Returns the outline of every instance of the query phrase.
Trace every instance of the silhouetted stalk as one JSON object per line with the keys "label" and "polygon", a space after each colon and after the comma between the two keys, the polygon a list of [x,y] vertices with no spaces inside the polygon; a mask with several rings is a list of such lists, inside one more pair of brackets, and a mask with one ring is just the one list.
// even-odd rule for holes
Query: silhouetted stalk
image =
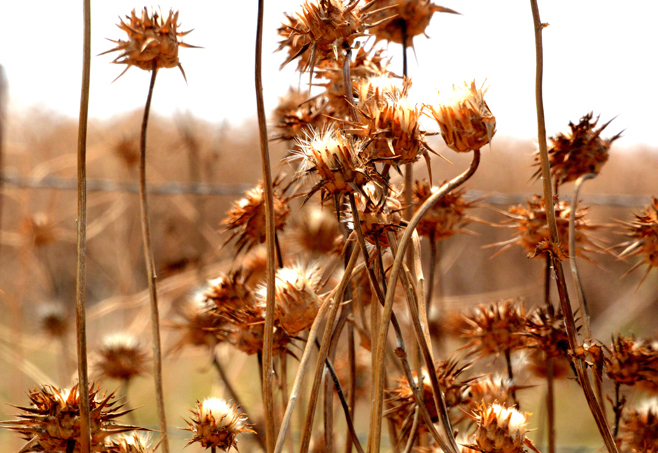
{"label": "silhouetted stalk", "polygon": [[149,115],[153,92],[157,74],[157,61],[154,59],[151,73],[151,77],[148,94],[143,116],[140,139],[139,181],[140,203],[140,216],[144,250],[145,263],[147,276],[150,306],[151,310],[151,320],[153,343],[153,358],[154,370],[153,374],[154,380],[157,412],[159,425],[162,436],[162,448],[165,453],[169,453],[169,445],[164,400],[162,369],[162,360],[159,321],[159,313],[156,282],[157,278],[152,250],[146,184],[146,137]]}
{"label": "silhouetted stalk", "polygon": [[620,394],[620,383],[615,380],[615,399],[613,408],[615,417],[614,419],[613,432],[613,437],[616,441],[618,437],[619,427],[622,412],[623,408],[623,404],[621,403]]}
{"label": "silhouetted stalk", "polygon": [[[90,0],[83,0],[83,64],[81,94],[78,131],[77,158],[77,176],[78,182],[77,205],[77,235],[76,292],[76,327],[78,367],[78,385],[80,420],[80,453],[87,453],[91,452],[91,434],[88,369],[87,354],[85,297],[86,285],[86,237],[87,215],[86,160],[86,152],[90,75],[91,29],[91,13]],[[67,446],[67,451],[73,452],[76,442],[72,441]]]}
{"label": "silhouetted stalk", "polygon": [[508,378],[512,384],[511,390],[511,394],[515,407],[519,408],[519,403],[516,394],[514,383],[514,377],[511,359],[511,353],[509,349],[505,349],[504,353],[505,355],[505,359]]}
{"label": "silhouetted stalk", "polygon": [[274,331],[274,297],[276,262],[275,237],[275,231],[272,184],[265,110],[263,96],[262,73],[262,41],[264,0],[258,0],[257,27],[255,50],[255,84],[263,179],[264,185],[266,217],[267,271],[266,283],[267,287],[265,320],[264,331],[263,360],[262,372],[264,412],[266,431],[267,452],[272,453],[275,448],[276,439],[275,434],[274,407],[273,341]]}
{"label": "silhouetted stalk", "polygon": [[[559,248],[559,239],[554,211],[546,135],[543,102],[543,90],[542,86],[543,74],[543,57],[542,30],[544,26],[541,22],[538,8],[537,0],[530,0],[533,17],[536,48],[536,96],[538,127],[538,140],[545,205],[550,235],[551,246]],[[617,453],[618,449],[612,436],[603,412],[598,402],[590,381],[583,361],[574,357],[573,362],[582,388],[588,404],[607,449],[611,453]],[[551,254],[553,268],[555,272],[560,303],[565,317],[565,324],[571,350],[574,351],[579,346],[574,316],[571,308],[561,261],[555,254]]]}

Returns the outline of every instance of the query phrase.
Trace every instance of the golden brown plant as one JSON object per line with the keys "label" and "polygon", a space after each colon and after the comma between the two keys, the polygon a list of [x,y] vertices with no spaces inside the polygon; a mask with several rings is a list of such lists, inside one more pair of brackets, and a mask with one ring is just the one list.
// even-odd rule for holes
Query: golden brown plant
{"label": "golden brown plant", "polygon": [[35,213],[24,218],[21,223],[20,228],[21,233],[26,243],[36,248],[42,247],[54,242],[59,238],[60,234],[54,220],[48,214],[42,213]]}
{"label": "golden brown plant", "polygon": [[312,257],[325,256],[340,253],[343,243],[343,238],[339,231],[339,227],[335,215],[331,210],[318,207],[307,207],[294,219],[288,234],[288,238],[292,243],[292,248],[296,251],[302,254],[307,254]]}
{"label": "golden brown plant", "polygon": [[[527,315],[525,333],[527,341],[526,347],[540,351],[540,354],[532,356],[535,360],[538,367],[529,367],[533,372],[541,372],[543,368],[541,365],[545,363],[546,358],[565,359],[568,365],[569,361],[569,342],[564,320],[564,316],[560,310],[556,311],[553,306],[544,306],[536,308]],[[561,377],[565,375],[556,373],[555,377]],[[560,371],[567,372],[567,369],[560,368]]]}
{"label": "golden brown plant", "polygon": [[207,301],[215,304],[217,313],[230,319],[236,320],[234,313],[245,308],[255,307],[256,303],[251,289],[246,283],[246,275],[240,269],[230,271],[227,273],[222,273],[215,279],[209,280],[202,297]]}
{"label": "golden brown plant", "polygon": [[187,445],[197,442],[205,448],[219,448],[225,451],[237,447],[238,436],[243,433],[254,433],[248,424],[246,415],[239,412],[238,408],[224,400],[217,398],[207,398],[202,402],[196,401],[196,409],[190,409],[192,416],[189,421],[185,420],[189,427],[184,429],[192,432],[193,436]]}
{"label": "golden brown plant", "polygon": [[[418,235],[426,237],[431,237],[437,240],[441,240],[460,233],[467,233],[474,234],[464,228],[471,222],[480,220],[469,215],[466,211],[474,207],[479,200],[475,200],[467,201],[465,198],[464,189],[460,189],[447,194],[436,203],[420,221],[417,227]],[[415,182],[412,188],[412,202],[416,211],[434,192],[438,191],[438,187],[432,187],[427,179],[413,181]]]}
{"label": "golden brown plant", "polygon": [[118,45],[100,55],[118,51],[122,53],[112,62],[119,64],[127,64],[126,69],[118,76],[120,77],[132,66],[147,70],[178,67],[185,78],[185,73],[178,59],[178,47],[196,47],[177,40],[193,31],[178,32],[178,12],[169,11],[166,20],[157,12],[149,12],[145,6],[142,12],[141,16],[137,16],[133,8],[130,16],[126,16],[127,21],[121,19],[117,26],[128,34],[128,40],[110,40]]}
{"label": "golden brown plant", "polygon": [[139,432],[134,432],[130,433],[126,433],[116,436],[114,436],[106,442],[104,452],[109,453],[154,453],[155,449],[152,445],[150,434]]}
{"label": "golden brown plant", "polygon": [[212,351],[217,344],[222,341],[222,337],[219,333],[226,321],[216,313],[217,307],[213,300],[208,297],[202,292],[198,292],[193,296],[185,299],[179,310],[178,318],[170,323],[170,326],[179,332],[179,337],[171,350],[177,352],[187,345],[194,346],[201,346],[207,348]]}
{"label": "golden brown plant", "polygon": [[45,333],[54,338],[61,338],[65,336],[68,331],[70,322],[68,314],[63,304],[55,302],[48,302],[38,307],[37,317],[41,328]]}
{"label": "golden brown plant", "polygon": [[468,349],[479,357],[484,357],[490,355],[498,355],[503,352],[510,352],[525,347],[526,341],[524,335],[526,322],[525,317],[525,305],[523,301],[508,299],[479,305],[469,313],[464,315],[467,326],[462,332],[462,336],[469,341],[464,347]]}
{"label": "golden brown plant", "polygon": [[309,93],[290,88],[286,96],[279,99],[279,104],[274,112],[274,127],[282,131],[272,138],[276,140],[294,140],[296,137],[301,136],[304,130],[311,127],[317,129],[321,129],[327,124],[328,120],[327,116],[334,116],[333,109],[326,97],[320,96],[309,99]]}
{"label": "golden brown plant", "polygon": [[[396,236],[402,228],[402,206],[398,198],[394,196],[386,196],[385,191],[372,184],[368,184],[363,187],[364,196],[360,194],[355,197],[358,217],[364,237],[370,243],[374,245],[378,244],[383,247],[388,247],[389,245],[387,234],[391,233]],[[350,208],[347,221],[351,230],[356,217]]]}
{"label": "golden brown plant", "polygon": [[531,444],[526,438],[527,428],[527,414],[524,414],[512,408],[508,408],[499,404],[480,404],[473,412],[471,416],[478,426],[475,433],[475,445],[470,446],[470,448],[489,453],[525,453],[525,446]]}
{"label": "golden brown plant", "polygon": [[97,356],[93,362],[94,374],[101,378],[122,379],[126,380],[143,374],[147,372],[147,365],[148,354],[136,337],[123,333],[117,333],[104,338],[97,352]]}
{"label": "golden brown plant", "polygon": [[490,142],[496,131],[496,120],[484,99],[487,89],[477,89],[474,80],[469,86],[465,81],[463,87],[453,87],[453,94],[440,101],[438,107],[428,106],[432,116],[438,124],[446,144],[449,148],[457,152],[467,152],[481,148]]}
{"label": "golden brown plant", "polygon": [[379,21],[383,21],[371,29],[371,34],[375,35],[377,41],[384,40],[395,43],[402,44],[406,34],[406,44],[413,48],[413,38],[424,33],[430,22],[433,15],[436,12],[459,14],[454,10],[434,4],[429,0],[376,0],[370,8],[374,11],[380,11],[373,16]]}
{"label": "golden brown plant", "polygon": [[620,436],[623,444],[627,451],[640,452],[654,452],[658,451],[658,400],[651,399],[644,402],[637,407],[625,411],[621,420],[620,431]]}
{"label": "golden brown plant", "polygon": [[[593,114],[590,112],[581,118],[578,124],[569,123],[570,131],[565,134],[560,132],[554,137],[550,137],[549,160],[551,177],[560,185],[577,179],[581,176],[590,173],[599,174],[603,165],[607,162],[609,149],[612,143],[621,136],[621,132],[609,139],[604,139],[600,137],[601,132],[607,127],[610,121],[604,124],[597,129],[598,117],[593,120]],[[539,155],[535,155],[536,165],[539,166]],[[538,170],[534,176],[539,177],[542,170]]]}
{"label": "golden brown plant", "polygon": [[624,226],[626,230],[626,235],[632,239],[619,245],[626,248],[619,255],[620,258],[639,256],[643,259],[637,262],[625,275],[626,275],[644,264],[648,264],[647,270],[641,281],[645,279],[651,269],[658,266],[658,199],[652,196],[652,201],[640,214],[636,214],[634,220],[630,222],[621,222]]}
{"label": "golden brown plant", "polygon": [[650,340],[629,338],[618,335],[617,338],[613,338],[612,346],[605,358],[605,367],[608,377],[617,383],[630,386],[643,381],[658,382],[658,344]]}
{"label": "golden brown plant", "polygon": [[[253,247],[265,241],[265,200],[263,183],[261,180],[257,186],[247,191],[244,197],[234,202],[232,207],[227,212],[227,218],[222,222],[225,226],[223,230],[232,232],[226,242],[227,243],[237,237],[235,248],[236,252],[247,251]],[[274,198],[273,202],[275,229],[281,231],[285,227],[290,211],[289,203],[291,196],[286,194],[287,187],[281,187],[283,177],[274,178],[272,190]]]}
{"label": "golden brown plant", "polygon": [[[299,263],[290,267],[284,267],[277,270],[275,282],[275,310],[276,322],[291,336],[295,336],[311,326],[319,310],[320,300],[318,294],[322,273],[317,263],[305,265]],[[265,284],[256,290],[256,297],[264,307],[268,289]]]}
{"label": "golden brown plant", "polygon": [[[50,385],[43,385],[38,388],[32,389],[28,395],[30,402],[30,407],[14,406],[24,413],[19,416],[20,420],[1,422],[2,426],[6,427],[20,434],[28,442],[20,451],[70,452],[79,451],[80,425],[80,414],[78,386],[62,390]],[[91,443],[92,451],[105,451],[103,445],[107,437],[113,435],[135,430],[141,428],[118,423],[114,420],[128,412],[120,410],[122,406],[116,406],[116,401],[111,401],[114,396],[114,392],[107,394],[100,392],[99,387],[90,386],[88,397],[90,405],[91,429]]]}
{"label": "golden brown plant", "polygon": [[464,396],[464,403],[473,409],[482,404],[490,405],[496,403],[506,406],[513,406],[515,403],[512,391],[514,387],[512,381],[508,378],[498,374],[482,376],[471,380],[466,389],[466,393]]}

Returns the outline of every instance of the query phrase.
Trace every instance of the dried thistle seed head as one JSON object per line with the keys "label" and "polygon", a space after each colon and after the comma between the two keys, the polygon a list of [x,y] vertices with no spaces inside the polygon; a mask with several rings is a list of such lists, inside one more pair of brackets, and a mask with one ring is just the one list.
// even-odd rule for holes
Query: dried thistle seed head
{"label": "dried thistle seed head", "polygon": [[41,330],[53,338],[61,338],[65,336],[69,328],[69,317],[65,307],[62,303],[56,302],[49,302],[38,306],[37,313],[37,317]]}
{"label": "dried thistle seed head", "polygon": [[274,112],[274,127],[282,131],[272,138],[279,140],[293,140],[297,137],[302,135],[304,129],[311,127],[318,129],[324,127],[328,122],[328,116],[336,116],[332,106],[327,98],[322,96],[309,99],[309,93],[300,91],[291,87],[285,97],[279,99],[279,104]]}
{"label": "dried thistle seed head", "polygon": [[[264,337],[264,312],[261,311],[258,316],[250,312],[250,316],[253,321],[252,323],[246,323],[236,324],[234,329],[228,339],[237,349],[248,355],[253,355],[263,351]],[[273,343],[273,356],[277,356],[289,353],[288,346],[291,341],[290,337],[282,328],[275,328]],[[245,314],[237,314],[241,317]]]}
{"label": "dried thistle seed head", "polygon": [[[266,232],[265,209],[265,196],[264,185],[261,180],[257,186],[247,191],[244,197],[234,202],[232,207],[227,212],[227,218],[221,223],[225,225],[223,231],[231,233],[226,243],[237,238],[235,247],[236,253],[249,249],[265,241]],[[272,181],[274,220],[276,230],[281,231],[285,227],[290,211],[289,202],[292,196],[285,194],[287,187],[281,187],[283,178],[279,176]]]}
{"label": "dried thistle seed head", "polygon": [[[393,196],[387,196],[384,191],[372,184],[366,184],[360,194],[355,196],[358,217],[364,237],[370,243],[374,245],[378,244],[382,247],[389,247],[388,233],[392,233],[396,237],[402,228],[402,218],[401,214],[402,210],[402,206],[399,200]],[[354,222],[356,218],[350,207],[346,219],[350,230],[354,230]]]}
{"label": "dried thistle seed head", "polygon": [[93,363],[94,373],[101,378],[124,379],[129,379],[147,372],[147,368],[146,363],[148,359],[148,354],[137,338],[131,335],[124,333],[117,333],[105,337],[96,354],[96,357]]}
{"label": "dried thistle seed head", "polygon": [[219,448],[225,451],[237,447],[238,436],[243,433],[253,433],[248,424],[246,415],[240,412],[236,406],[222,399],[216,398],[207,398],[202,402],[196,401],[196,409],[190,409],[192,415],[189,421],[185,420],[189,427],[184,429],[192,432],[193,436],[187,445],[197,442],[205,448]]}
{"label": "dried thistle seed head", "polygon": [[[550,233],[548,227],[544,198],[535,194],[531,199],[527,199],[527,206],[519,205],[510,207],[508,212],[501,212],[510,219],[505,222],[506,227],[517,230],[513,239],[492,245],[503,247],[494,256],[516,245],[520,245],[530,258],[545,257],[546,251],[542,249],[542,245],[550,242]],[[587,254],[594,252],[603,252],[605,249],[597,239],[587,233],[597,229],[601,226],[591,223],[586,217],[590,207],[580,207],[576,209],[575,221],[576,243],[576,255],[588,261],[593,262]],[[563,249],[567,248],[569,237],[569,219],[571,212],[570,202],[555,200],[554,207],[557,227],[560,244]]]}
{"label": "dried thistle seed head", "polygon": [[112,62],[118,64],[127,64],[126,68],[119,77],[125,73],[132,65],[144,70],[178,67],[185,78],[185,74],[178,58],[178,47],[196,47],[179,41],[179,39],[192,31],[178,32],[178,13],[170,10],[166,19],[157,12],[149,12],[145,6],[141,15],[137,16],[133,8],[130,16],[126,16],[126,21],[120,18],[120,23],[116,25],[128,35],[128,40],[110,40],[118,45],[102,54],[118,51],[122,53]]}
{"label": "dried thistle seed head", "polygon": [[[535,377],[543,379],[547,378],[549,373],[547,357],[549,357],[545,352],[540,349],[529,349],[523,356],[521,360],[523,364],[523,369],[528,371]],[[556,356],[552,357],[553,361],[553,379],[565,379],[572,375],[571,358],[567,355],[565,356]]]}
{"label": "dried thistle seed head", "polygon": [[[322,273],[317,263],[306,265],[298,263],[290,267],[284,267],[277,270],[275,281],[275,313],[277,322],[290,336],[294,336],[311,326],[318,312],[320,303],[318,294]],[[257,290],[256,297],[261,304],[265,305],[268,287],[262,284]]]}
{"label": "dried thistle seed head", "polygon": [[332,127],[329,127],[321,131],[310,129],[306,132],[306,138],[297,140],[298,148],[293,153],[289,160],[301,160],[298,177],[310,174],[316,174],[319,180],[306,196],[307,200],[317,191],[321,191],[323,200],[360,190],[367,182],[380,178],[375,171],[365,165],[360,156],[364,143],[347,137],[345,133]]}
{"label": "dried thistle seed head", "polygon": [[[14,406],[24,413],[19,415],[20,420],[9,421],[0,423],[0,425],[18,433],[28,442],[20,451],[64,452],[69,451],[80,452],[80,446],[78,440],[80,436],[80,414],[78,389],[77,385],[70,389],[61,390],[51,385],[44,385],[30,391],[28,395],[30,402],[30,407]],[[112,401],[115,392],[107,395],[92,385],[89,390],[88,396],[90,407],[91,443],[92,451],[104,451],[103,446],[105,439],[109,436],[142,428],[117,423],[113,420],[127,412],[118,410],[122,407],[116,405],[116,401]],[[74,449],[69,450],[71,443]]]}
{"label": "dried thistle seed head", "polygon": [[512,395],[513,383],[509,378],[498,374],[487,375],[471,380],[466,388],[463,397],[464,402],[472,408],[477,407],[482,404],[491,405],[495,403],[512,406],[514,403],[514,399]]}
{"label": "dried thistle seed head", "polygon": [[469,313],[464,315],[467,326],[462,332],[462,336],[470,341],[464,347],[469,349],[480,357],[499,354],[506,351],[513,351],[524,347],[526,341],[523,334],[525,330],[525,303],[521,300],[507,299],[479,305]]}
{"label": "dried thistle seed head", "polygon": [[294,249],[300,253],[312,256],[326,256],[336,253],[337,248],[341,247],[342,237],[339,231],[338,224],[335,214],[329,210],[318,207],[307,207],[294,219],[289,232],[288,237],[292,243]]}
{"label": "dried thistle seed head", "polygon": [[487,89],[477,89],[474,80],[469,86],[465,81],[463,87],[453,87],[453,93],[440,101],[438,107],[428,106],[432,116],[438,124],[446,144],[449,148],[457,152],[467,152],[481,148],[490,142],[496,131],[496,120],[484,99]]}
{"label": "dried thistle seed head", "polygon": [[[620,133],[606,140],[600,137],[601,132],[609,125],[610,121],[597,128],[598,118],[593,119],[593,114],[590,112],[581,118],[578,124],[569,123],[570,132],[564,133],[559,133],[554,137],[550,137],[549,160],[551,177],[560,185],[577,179],[581,176],[590,173],[599,174],[603,165],[607,162],[609,156],[608,152],[612,143],[620,137]],[[540,166],[538,153],[535,158],[536,165]],[[541,168],[534,175],[538,178],[541,174]]]}
{"label": "dried thistle seed head", "polygon": [[45,246],[57,240],[60,234],[55,224],[55,221],[47,214],[39,212],[24,217],[19,228],[20,232],[23,237],[26,244],[33,247],[38,248]]}
{"label": "dried thistle seed head", "polygon": [[569,341],[565,324],[564,315],[561,310],[555,310],[553,306],[543,306],[536,308],[529,313],[526,319],[526,326],[525,333],[527,341],[525,347],[534,348],[543,351],[546,357],[554,358],[561,357],[569,358]]}
{"label": "dried thistle seed head", "polygon": [[342,0],[309,0],[302,5],[302,11],[294,16],[286,14],[287,23],[283,23],[278,32],[282,39],[277,50],[288,49],[288,57],[281,67],[283,67],[296,58],[301,56],[297,70],[303,72],[326,58],[337,58],[340,49],[344,46],[352,46],[354,39],[362,35],[366,28],[365,20],[368,16],[363,16],[356,8],[359,2],[349,2],[346,6]]}
{"label": "dried thistle seed head", "polygon": [[621,420],[620,429],[620,435],[625,451],[642,452],[654,452],[658,451],[658,401],[654,398],[645,401],[636,407],[625,409]]}
{"label": "dried thistle seed head", "polygon": [[373,19],[378,24],[370,29],[370,33],[374,35],[377,41],[384,40],[402,45],[406,37],[406,44],[413,48],[413,38],[424,33],[435,12],[458,14],[456,11],[434,4],[429,0],[376,0],[370,10],[377,13],[373,14]]}
{"label": "dried thistle seed head", "polygon": [[208,281],[206,288],[203,293],[203,297],[207,301],[215,304],[217,313],[231,319],[235,319],[234,313],[242,309],[255,307],[256,303],[251,289],[246,283],[246,278],[244,273],[239,269],[230,271],[227,273],[222,273],[216,278]]}
{"label": "dried thistle seed head", "polygon": [[658,198],[652,197],[652,201],[639,215],[635,213],[635,219],[630,222],[619,222],[625,227],[626,231],[625,235],[632,239],[619,245],[625,249],[619,255],[620,258],[638,256],[643,259],[635,264],[627,273],[627,274],[644,264],[649,264],[643,280],[651,269],[658,266]]}
{"label": "dried thistle seed head", "polygon": [[612,347],[608,350],[608,354],[605,358],[605,367],[608,377],[618,383],[630,386],[643,381],[658,382],[658,345],[645,339],[636,339],[633,337],[628,338],[618,335],[617,338],[613,338]]}
{"label": "dried thistle seed head", "polygon": [[[459,189],[448,193],[431,208],[418,224],[417,228],[419,236],[429,237],[439,240],[444,239],[459,233],[471,233],[464,228],[473,221],[479,220],[468,215],[467,210],[474,207],[478,200],[467,201],[465,198],[465,193],[464,189]],[[416,212],[432,194],[438,191],[439,187],[432,187],[427,179],[414,181],[412,189],[412,202]]]}
{"label": "dried thistle seed head", "polygon": [[524,414],[512,408],[508,408],[499,404],[481,404],[473,412],[471,416],[476,422],[477,426],[475,434],[475,439],[476,445],[470,447],[489,453],[525,453],[524,446],[526,442],[527,424],[527,414]]}
{"label": "dried thistle seed head", "polygon": [[202,346],[212,350],[218,343],[222,341],[222,337],[219,332],[225,324],[225,320],[217,314],[215,302],[208,298],[203,291],[198,291],[191,297],[186,298],[179,309],[178,318],[170,323],[170,326],[179,332],[179,336],[171,351],[180,351],[186,346]]}
{"label": "dried thistle seed head", "polygon": [[101,451],[108,453],[154,453],[155,449],[152,445],[150,433],[136,432],[132,432],[114,436],[105,443],[105,449]]}

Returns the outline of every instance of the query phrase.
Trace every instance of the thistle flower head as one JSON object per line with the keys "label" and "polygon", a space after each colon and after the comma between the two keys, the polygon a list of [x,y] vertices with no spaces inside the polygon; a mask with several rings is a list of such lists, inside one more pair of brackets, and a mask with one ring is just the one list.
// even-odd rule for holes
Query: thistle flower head
{"label": "thistle flower head", "polygon": [[240,269],[230,271],[227,273],[222,273],[216,278],[209,281],[203,293],[202,297],[207,301],[215,304],[217,312],[231,319],[235,319],[234,313],[246,308],[254,307],[256,304],[251,288],[246,284],[246,278],[244,273]]}
{"label": "thistle flower head", "polygon": [[[601,138],[600,134],[609,125],[610,121],[597,128],[598,118],[593,119],[593,114],[590,112],[581,118],[578,124],[569,123],[570,132],[564,133],[559,133],[554,137],[550,137],[549,158],[551,176],[557,184],[561,184],[576,180],[581,176],[590,173],[599,174],[603,165],[607,162],[609,156],[608,152],[613,142],[620,137],[620,133],[608,139]],[[540,165],[538,154],[535,159],[536,165]],[[541,169],[535,173],[536,178],[540,176]]]}
{"label": "thistle flower head", "polygon": [[629,270],[627,274],[644,264],[648,264],[647,270],[643,278],[643,280],[651,269],[658,266],[658,198],[653,197],[651,202],[640,214],[636,214],[634,220],[630,222],[621,222],[624,226],[626,230],[626,236],[632,239],[620,245],[626,247],[619,255],[620,258],[638,256],[643,258]]}
{"label": "thistle flower head", "polygon": [[307,207],[296,217],[290,230],[288,236],[295,249],[302,253],[309,254],[312,256],[325,256],[336,253],[337,249],[340,249],[342,240],[335,214],[331,213],[329,209],[323,209],[319,207]]}
{"label": "thistle flower head", "polygon": [[[21,451],[35,451],[58,452],[70,451],[79,452],[80,448],[78,441],[80,437],[80,398],[77,385],[69,389],[60,389],[50,385],[44,385],[30,391],[28,395],[30,402],[30,407],[23,407],[15,406],[24,413],[19,416],[20,420],[2,422],[1,425],[18,433],[28,442]],[[104,451],[103,445],[107,437],[113,435],[135,430],[141,428],[117,423],[113,420],[127,412],[118,410],[122,407],[116,405],[116,401],[111,401],[114,396],[114,392],[108,395],[101,393],[98,387],[90,386],[88,397],[90,406],[91,443],[92,451]],[[72,444],[74,450],[68,450]]]}
{"label": "thistle flower head", "polygon": [[[227,213],[227,218],[222,222],[225,226],[223,231],[232,231],[226,243],[236,238],[236,253],[247,250],[265,241],[266,224],[265,219],[265,196],[264,185],[261,180],[257,186],[247,191],[244,197],[234,202],[232,206]],[[285,194],[287,187],[281,187],[283,178],[277,177],[272,181],[273,203],[275,229],[280,231],[285,227],[290,211],[289,203],[291,196]]]}
{"label": "thistle flower head", "polygon": [[527,414],[524,414],[512,408],[508,408],[499,404],[481,404],[472,412],[472,418],[476,421],[477,427],[475,434],[476,449],[490,453],[525,453],[524,446],[526,442],[527,424]]}
{"label": "thistle flower head", "polygon": [[196,409],[190,409],[192,415],[189,421],[185,420],[189,427],[184,429],[192,432],[193,436],[187,445],[197,442],[205,448],[214,447],[227,451],[231,448],[237,448],[238,436],[243,433],[253,433],[248,424],[246,415],[240,412],[235,405],[218,398],[207,398],[202,402],[196,401]]}
{"label": "thistle flower head", "polygon": [[490,405],[496,402],[505,405],[514,405],[513,392],[513,382],[508,378],[498,374],[488,375],[479,377],[470,381],[467,387],[463,398],[470,407],[474,408],[482,404]]}
{"label": "thistle flower head", "polygon": [[620,435],[622,442],[626,449],[623,451],[644,452],[654,452],[658,451],[658,401],[654,398],[645,401],[636,407],[631,408],[624,410],[620,427]]}
{"label": "thistle flower head", "polygon": [[358,217],[365,240],[374,245],[378,244],[383,247],[389,247],[388,233],[393,233],[393,235],[397,235],[401,228],[402,215],[401,217],[402,206],[397,197],[386,195],[384,191],[372,184],[367,184],[360,193],[355,198],[357,210],[356,216],[350,207],[349,213],[346,219],[349,227],[353,229],[355,221]]}
{"label": "thistle flower head", "polygon": [[326,98],[322,97],[318,97],[314,99],[309,99],[309,93],[290,88],[286,96],[280,99],[277,107],[274,112],[275,121],[273,126],[281,131],[273,139],[282,140],[294,140],[296,137],[301,136],[304,130],[310,127],[318,129],[324,127],[327,122],[326,115],[335,116],[333,109]]}
{"label": "thistle flower head", "polygon": [[[467,210],[474,207],[478,200],[467,201],[465,198],[464,189],[458,189],[448,193],[432,207],[420,221],[417,227],[418,235],[426,237],[432,237],[437,240],[445,239],[459,233],[469,232],[465,228],[469,223],[476,219],[468,215]],[[427,179],[414,181],[412,189],[412,202],[416,212],[424,202],[439,189],[436,186],[432,187]]]}
{"label": "thistle flower head", "polygon": [[505,351],[512,351],[524,347],[525,339],[522,334],[525,328],[525,306],[522,301],[509,299],[480,305],[464,316],[467,325],[461,335],[469,341],[465,347],[482,357],[489,355],[497,355]]}
{"label": "thistle flower head", "polygon": [[[319,309],[319,297],[317,293],[320,288],[321,270],[317,264],[311,264],[306,266],[299,263],[293,266],[277,269],[275,281],[275,316],[280,326],[291,336],[295,336],[300,332],[310,327],[314,320]],[[262,285],[257,289],[256,298],[264,305],[267,295],[268,286]]]}
{"label": "thistle flower head", "polygon": [[451,149],[457,152],[467,152],[481,148],[490,142],[496,131],[496,120],[484,99],[487,89],[477,89],[474,81],[469,85],[464,82],[464,86],[457,87],[453,86],[453,94],[440,101],[438,107],[429,106],[431,114],[438,124],[446,144]]}
{"label": "thistle flower head", "polygon": [[111,40],[118,45],[102,54],[118,51],[122,53],[112,63],[127,64],[126,68],[120,76],[132,66],[145,70],[156,70],[162,68],[169,68],[178,67],[185,78],[185,74],[178,58],[178,47],[196,47],[179,41],[180,38],[192,31],[178,32],[178,12],[169,11],[166,20],[159,12],[149,12],[145,6],[139,17],[133,8],[130,16],[126,16],[126,21],[120,18],[120,22],[117,26],[128,35],[128,40]]}
{"label": "thistle flower head", "polygon": [[206,347],[212,350],[222,339],[219,332],[225,323],[224,319],[216,313],[216,305],[213,300],[207,297],[203,291],[198,291],[191,297],[186,298],[181,305],[178,315],[178,319],[171,322],[170,326],[179,332],[179,338],[171,350],[179,351],[184,347],[188,345]]}
{"label": "thistle flower head", "polygon": [[131,335],[123,333],[118,333],[107,336],[103,339],[102,343],[97,352],[97,356],[94,362],[94,367],[95,373],[100,377],[118,379],[130,379],[136,376],[146,373],[147,369],[146,365],[148,354],[137,338]]}
{"label": "thistle flower head", "polygon": [[455,11],[448,8],[433,4],[430,0],[377,0],[371,8],[374,11],[378,11],[373,18],[378,22],[376,26],[372,27],[371,34],[375,35],[377,41],[384,40],[400,44],[404,42],[406,35],[406,44],[413,47],[413,38],[424,33],[430,22],[433,15],[436,12],[459,14]]}
{"label": "thistle flower head", "polygon": [[658,382],[658,345],[647,340],[643,339],[637,339],[633,337],[624,337],[619,335],[613,340],[611,349],[608,350],[608,354],[605,358],[605,367],[608,377],[618,383],[628,385],[633,385],[645,381],[654,382]]}
{"label": "thistle flower head", "polygon": [[569,356],[569,342],[564,319],[564,314],[559,310],[556,311],[553,306],[543,306],[534,309],[526,318],[526,323],[527,347],[539,349],[548,357],[552,358]]}
{"label": "thistle flower head", "polygon": [[105,448],[104,452],[109,453],[154,453],[155,449],[152,445],[150,434],[141,432],[130,432],[111,437],[105,444]]}
{"label": "thistle flower head", "polygon": [[38,307],[37,316],[41,328],[45,333],[54,338],[60,338],[67,334],[69,326],[69,317],[63,304],[55,302],[48,302]]}

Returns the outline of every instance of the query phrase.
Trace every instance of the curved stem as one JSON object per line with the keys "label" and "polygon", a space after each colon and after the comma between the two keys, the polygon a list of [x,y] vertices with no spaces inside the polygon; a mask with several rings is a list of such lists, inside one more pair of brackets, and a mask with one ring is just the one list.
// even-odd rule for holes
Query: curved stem
{"label": "curved stem", "polygon": [[267,266],[267,288],[264,333],[262,379],[263,383],[264,414],[266,429],[267,452],[272,453],[275,448],[274,396],[273,349],[274,325],[274,295],[276,263],[274,210],[273,205],[272,180],[269,153],[266,119],[263,96],[262,73],[262,40],[264,0],[258,0],[257,27],[255,50],[255,84],[261,153],[262,168],[265,194],[266,222]]}
{"label": "curved stem", "polygon": [[[86,236],[87,214],[86,161],[86,148],[90,79],[91,21],[90,0],[83,0],[84,39],[83,48],[83,68],[78,133],[77,162],[78,194],[77,202],[78,206],[77,237],[76,290],[76,323],[78,370],[78,391],[80,403],[80,453],[87,453],[91,452],[91,437],[89,387],[87,355],[86,326],[85,298],[86,282]],[[0,112],[0,131],[3,119]],[[4,107],[0,98],[0,108]],[[3,140],[0,136],[0,147]],[[0,96],[4,96],[4,92],[0,92]]]}
{"label": "curved stem", "polygon": [[140,216],[142,233],[151,312],[151,320],[153,344],[154,379],[157,411],[160,430],[162,434],[162,448],[165,453],[169,453],[169,444],[165,410],[162,371],[162,360],[159,321],[159,313],[156,282],[157,278],[152,250],[146,184],[146,137],[149,115],[153,92],[157,74],[157,64],[154,60],[147,99],[145,106],[141,128],[140,145],[139,177],[140,207]]}
{"label": "curved stem", "polygon": [[[409,223],[401,239],[388,282],[388,290],[386,296],[381,325],[378,333],[376,355],[376,368],[373,372],[375,377],[374,400],[371,421],[369,441],[369,452],[378,453],[381,434],[381,418],[383,410],[383,362],[382,358],[386,342],[386,335],[391,317],[393,305],[394,290],[403,262],[406,250],[411,240],[413,232],[422,217],[440,200],[449,192],[462,184],[474,174],[480,162],[480,150],[474,150],[473,160],[468,170],[442,186],[439,190],[427,199],[419,209]],[[451,432],[449,420],[443,419],[444,428],[451,438]],[[456,453],[460,450],[452,438],[451,453]]]}
{"label": "curved stem", "polygon": [[[546,137],[543,103],[543,55],[542,32],[544,25],[541,23],[537,0],[530,0],[533,18],[536,49],[536,96],[538,127],[538,137],[544,196],[551,243],[559,247],[559,239],[554,211]],[[573,362],[582,388],[588,404],[607,449],[611,453],[617,453],[618,451],[604,414],[597,400],[584,364],[582,360],[574,358]],[[561,305],[565,318],[565,324],[571,350],[575,351],[578,345],[577,332],[574,318],[570,303],[561,261],[556,256],[552,255],[553,267],[556,275],[557,287]]]}

